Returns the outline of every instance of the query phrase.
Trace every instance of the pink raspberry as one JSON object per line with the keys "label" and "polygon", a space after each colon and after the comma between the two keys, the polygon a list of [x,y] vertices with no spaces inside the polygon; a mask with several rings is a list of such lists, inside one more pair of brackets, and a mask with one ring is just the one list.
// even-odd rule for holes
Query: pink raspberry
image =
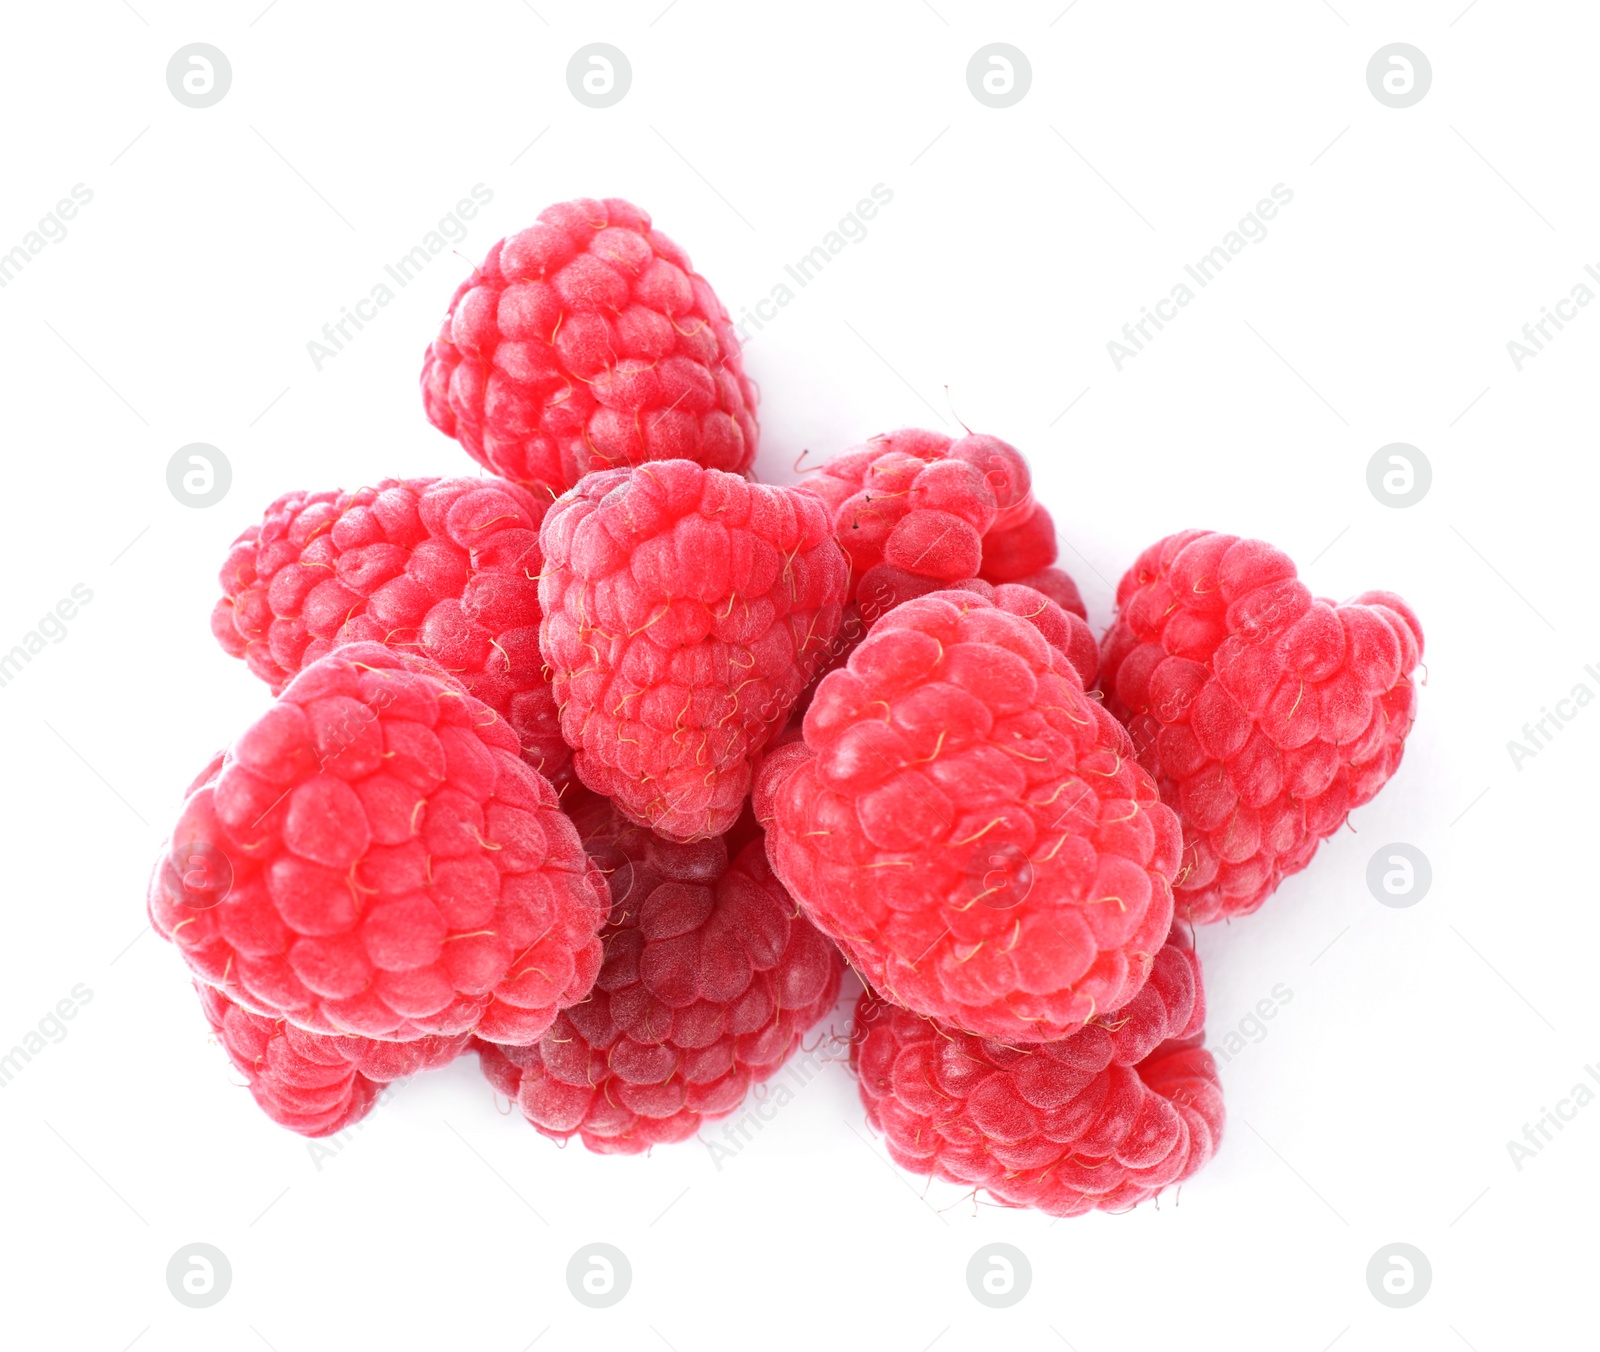
{"label": "pink raspberry", "polygon": [[517,738],[502,719],[434,665],[376,644],[356,642],[304,667],[273,706],[196,783],[151,878],[148,909],[156,929],[175,943],[194,974],[252,1013],[285,1020],[311,1032],[399,1041],[473,1031],[511,1044],[537,1041],[564,1007],[586,995],[599,968],[605,906],[577,835],[548,781],[519,757]]}
{"label": "pink raspberry", "polygon": [[732,826],[750,789],[751,759],[784,722],[839,626],[848,569],[817,498],[797,490],[749,483],[738,476],[676,460],[590,475],[555,503],[544,522],[542,540],[547,563],[539,590],[545,616],[541,640],[577,773],[585,785],[613,799],[626,816],[680,842],[724,833]]}
{"label": "pink raspberry", "polygon": [[214,987],[195,983],[207,1019],[235,1068],[243,1075],[258,1106],[272,1121],[308,1137],[331,1136],[367,1116],[384,1086],[422,1071],[443,1067],[465,1049],[471,1035],[464,1033],[451,1037],[426,1037],[410,1042],[387,1042],[358,1037],[330,1037],[307,1032],[282,1020],[251,1014]]}
{"label": "pink raspberry", "polygon": [[537,532],[548,505],[515,484],[484,478],[389,480],[352,492],[288,493],[272,504],[260,525],[248,527],[236,540],[219,575],[224,594],[213,609],[212,629],[223,649],[242,658],[277,694],[297,671],[345,641],[374,641],[417,651],[443,667],[506,720],[519,737],[527,761],[560,784],[571,754],[560,734],[558,712],[538,647],[538,577],[543,565]]}
{"label": "pink raspberry", "polygon": [[911,1172],[983,1189],[1001,1205],[1035,1208],[1055,1217],[1127,1209],[1192,1176],[1214,1154],[1224,1126],[1223,1101],[1212,1056],[1200,1047],[1205,1010],[1198,963],[1186,940],[1174,935],[1155,957],[1149,980],[1138,996],[1113,1017],[1097,1019],[1064,1039],[1027,1045],[988,1040],[913,1014],[864,991],[857,1007],[851,1057],[870,1124],[883,1133],[892,1159]]}
{"label": "pink raspberry", "polygon": [[554,496],[593,470],[680,458],[732,472],[749,471],[757,451],[756,392],[743,370],[739,344],[722,303],[680,248],[653,227],[648,214],[619,198],[580,199],[547,207],[534,225],[493,245],[481,268],[459,287],[421,373],[424,404],[430,421],[493,472]]}
{"label": "pink raspberry", "polygon": [[805,717],[803,746],[782,747],[765,760],[754,799],[775,871],[817,924],[881,993],[905,1007],[983,1036],[1039,1041],[1059,1038],[1135,997],[1169,928],[1180,843],[1179,824],[1133,756],[1125,732],[1083,689],[1077,671],[1032,621],[968,592],[940,592],[906,602],[880,620],[843,669],[825,676]]}
{"label": "pink raspberry", "polygon": [[1157,778],[1164,801],[1179,812],[1184,831],[1183,867],[1174,882],[1179,913],[1199,923],[1256,911],[1284,877],[1307,866],[1321,840],[1339,828],[1351,810],[1369,801],[1397,769],[1417,707],[1412,676],[1424,649],[1421,626],[1407,604],[1389,592],[1367,592],[1342,605],[1312,598],[1286,554],[1261,541],[1191,529],[1149,547],[1118,584],[1119,616],[1103,640],[1102,681],[1108,708],[1127,724],[1142,764]]}
{"label": "pink raspberry", "polygon": [[1010,445],[992,436],[969,434],[957,440],[921,429],[904,429],[877,437],[832,459],[803,487],[823,498],[831,509],[836,537],[852,562],[852,592],[880,564],[944,585],[978,576],[986,534],[1025,519],[1032,510],[1031,477],[1025,458]]}
{"label": "pink raspberry", "polygon": [[768,867],[759,838],[746,846],[731,863],[722,838],[680,844],[664,841],[617,815],[603,799],[577,811],[587,850],[610,882],[612,908],[601,971],[591,996],[562,1013],[540,1043],[527,1047],[477,1046],[485,1073],[541,1133],[561,1141],[577,1134],[591,1151],[628,1154],[692,1136],[704,1122],[733,1113],[750,1088],[772,1077],[837,999],[843,963],[836,949],[806,921]]}
{"label": "pink raspberry", "polygon": [[1064,571],[1041,564],[1027,577],[981,572],[991,537],[1016,531],[1041,511],[1031,495],[1031,475],[1025,456],[997,437],[970,433],[958,439],[923,429],[903,429],[873,438],[832,458],[804,487],[828,503],[836,537],[852,562],[849,602],[837,637],[820,671],[837,669],[880,616],[907,600],[939,589],[966,587],[980,577],[990,583],[1029,581],[1069,613],[1087,617],[1073,580]]}

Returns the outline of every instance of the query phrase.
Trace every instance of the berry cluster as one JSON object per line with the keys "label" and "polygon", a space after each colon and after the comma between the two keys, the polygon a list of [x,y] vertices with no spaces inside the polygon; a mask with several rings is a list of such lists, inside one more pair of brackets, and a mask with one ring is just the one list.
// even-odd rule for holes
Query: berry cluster
{"label": "berry cluster", "polygon": [[[149,916],[190,968],[207,1022],[267,1117],[306,1136],[341,1131],[370,1110],[385,1086],[473,1051],[484,1075],[544,1136],[618,1154],[683,1140],[733,1111],[803,1045],[849,1058],[868,1118],[900,1166],[1057,1216],[1128,1208],[1193,1175],[1218,1149],[1225,1117],[1191,926],[1251,913],[1396,772],[1415,714],[1422,631],[1410,607],[1386,591],[1338,604],[1313,598],[1285,554],[1260,541],[1190,530],[1151,545],[1121,580],[1113,623],[1097,640],[1024,456],[997,436],[900,429],[842,452],[800,487],[757,483],[755,397],[719,299],[641,210],[614,199],[562,203],[498,245],[458,291],[422,369],[427,416],[497,477],[387,480],[350,492],[287,492],[229,550],[211,625],[220,646],[268,684],[276,700],[198,775],[150,879]],[[849,1034],[825,1030],[848,965],[858,980]]]}

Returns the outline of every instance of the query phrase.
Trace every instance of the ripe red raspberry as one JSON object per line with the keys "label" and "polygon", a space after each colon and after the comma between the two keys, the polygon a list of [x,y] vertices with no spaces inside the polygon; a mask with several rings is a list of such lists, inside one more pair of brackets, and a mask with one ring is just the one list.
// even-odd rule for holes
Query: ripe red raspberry
{"label": "ripe red raspberry", "polygon": [[613,799],[626,815],[673,840],[720,835],[732,826],[750,789],[751,759],[784,722],[839,626],[848,569],[816,497],[793,489],[752,484],[735,475],[678,460],[589,475],[552,506],[541,533],[547,563],[539,590],[545,616],[541,639],[578,775],[587,786]]}
{"label": "ripe red raspberry", "polygon": [[[880,616],[907,599],[945,588],[963,588],[980,578],[991,584],[1025,579],[1013,572],[1003,576],[981,571],[994,535],[1009,536],[1042,511],[1032,498],[1030,469],[1021,453],[997,437],[970,433],[958,439],[924,429],[901,429],[872,439],[833,458],[804,487],[828,503],[836,538],[852,562],[849,604],[838,635],[821,670],[839,667]],[[1087,618],[1073,581],[1062,570],[1046,567],[1055,554],[1032,570],[1041,590],[1068,611]]]}
{"label": "ripe red raspberry", "polygon": [[968,592],[940,592],[904,603],[879,621],[843,669],[824,678],[804,719],[804,748],[781,747],[764,762],[755,800],[775,870],[821,930],[838,941],[855,966],[883,995],[915,1011],[985,1036],[1040,1041],[1058,1038],[1135,997],[1170,925],[1180,838],[1178,822],[1135,761],[1124,730],[1084,690],[1072,664],[1027,620]]}
{"label": "ripe red raspberry", "polygon": [[969,434],[957,440],[921,429],[904,429],[876,437],[829,460],[819,476],[802,485],[828,502],[837,539],[852,561],[852,592],[878,564],[946,585],[979,575],[986,533],[1023,521],[1032,510],[1031,477],[1025,458],[1010,445],[992,436]]}
{"label": "ripe red raspberry", "polygon": [[1335,832],[1351,810],[1369,801],[1397,769],[1417,706],[1412,674],[1423,653],[1422,627],[1408,605],[1389,592],[1367,592],[1342,605],[1312,598],[1288,557],[1265,542],[1194,530],[1168,537],[1147,549],[1118,585],[1119,617],[1104,637],[1102,675],[1107,707],[1127,724],[1142,764],[1157,778],[1164,801],[1178,811],[1184,827],[1183,867],[1174,882],[1179,912],[1197,923],[1254,912],[1285,876],[1306,867],[1321,839]]}
{"label": "ripe red raspberry", "polygon": [[428,350],[421,377],[426,414],[437,429],[459,440],[473,458],[500,475],[555,496],[590,471],[680,457],[732,472],[748,472],[757,453],[756,392],[743,370],[740,347],[724,306],[681,249],[653,227],[648,214],[619,198],[580,199],[547,207],[534,225],[493,245],[481,267],[457,289],[439,335]]}
{"label": "ripe red raspberry", "polygon": [[236,540],[219,575],[224,594],[212,613],[212,629],[220,644],[279,693],[295,673],[340,643],[367,640],[419,651],[449,672],[511,724],[530,764],[559,784],[570,756],[538,646],[538,577],[543,565],[537,532],[548,505],[515,484],[484,478],[386,480],[354,492],[288,493],[272,504],[260,525],[248,527]]}
{"label": "ripe red raspberry", "polygon": [[578,824],[592,858],[609,878],[612,902],[601,972],[590,997],[563,1012],[539,1044],[523,1048],[477,1045],[485,1073],[541,1133],[562,1141],[577,1133],[590,1150],[607,1153],[632,1153],[692,1136],[702,1123],[734,1112],[751,1086],[771,1078],[836,1000],[844,962],[835,947],[805,920],[768,867],[759,838],[746,846],[731,863],[722,838],[676,845],[620,818],[603,799],[578,809]]}
{"label": "ripe red raspberry", "polygon": [[989,1041],[913,1014],[865,992],[857,1006],[851,1056],[870,1123],[885,1135],[890,1156],[906,1170],[984,1189],[1002,1205],[1035,1208],[1053,1216],[1124,1210],[1191,1176],[1213,1155],[1221,1136],[1225,1114],[1213,1057],[1198,1045],[1205,1015],[1198,965],[1186,944],[1170,941],[1156,957],[1149,981],[1129,1006],[1058,1041],[1030,1045]]}
{"label": "ripe red raspberry", "polygon": [[348,644],[300,671],[275,705],[209,766],[190,796],[150,879],[149,910],[156,929],[175,942],[194,974],[255,1014],[281,1017],[309,1031],[398,1041],[477,1030],[502,1042],[534,1042],[562,1008],[585,995],[599,969],[604,905],[575,829],[558,807],[554,788],[517,755],[517,738],[496,714],[432,664],[375,644]]}
{"label": "ripe red raspberry", "polygon": [[386,1085],[414,1074],[446,1065],[467,1047],[471,1035],[464,1033],[451,1037],[427,1037],[409,1042],[387,1042],[358,1037],[330,1037],[307,1032],[281,1020],[250,1013],[214,987],[195,983],[207,1019],[235,1068],[243,1075],[257,1104],[272,1121],[308,1137],[330,1136],[365,1117]]}

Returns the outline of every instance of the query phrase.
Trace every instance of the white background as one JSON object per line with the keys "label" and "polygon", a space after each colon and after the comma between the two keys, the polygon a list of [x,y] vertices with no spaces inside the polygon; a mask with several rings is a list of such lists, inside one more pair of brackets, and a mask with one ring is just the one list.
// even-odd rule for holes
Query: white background
{"label": "white background", "polygon": [[[1,1092],[3,1341],[68,1349],[442,1347],[481,1349],[974,1348],[1512,1349],[1590,1341],[1600,1104],[1587,1107],[1519,1171],[1506,1146],[1597,1063],[1593,777],[1600,709],[1586,710],[1519,770],[1505,744],[1600,661],[1593,596],[1594,380],[1600,309],[1586,310],[1519,373],[1505,345],[1600,262],[1593,148],[1599,27],[1584,5],[1293,0],[1227,5],[910,0],[764,5],[654,0],[375,6],[88,0],[7,8],[0,58],[4,250],[81,181],[94,201],[0,293],[7,440],[0,650],[81,582],[94,600],[0,695],[7,899],[0,967],[0,1051],[82,982],[94,998]],[[879,182],[894,201],[746,350],[761,391],[764,477],[893,425],[973,426],[1024,448],[1098,629],[1109,617],[1115,580],[1144,544],[1189,525],[1263,536],[1292,553],[1319,594],[1389,587],[1411,600],[1428,634],[1420,718],[1397,779],[1254,918],[1201,932],[1215,1046],[1280,982],[1294,997],[1222,1071],[1229,1127],[1215,1162],[1158,1207],[1052,1223],[898,1175],[866,1127],[848,1070],[834,1064],[720,1169],[697,1142],[627,1160],[561,1150],[497,1107],[472,1058],[408,1085],[324,1161],[258,1113],[210,1040],[176,954],[142,929],[145,873],[190,776],[267,704],[266,689],[214,645],[206,624],[227,542],[279,492],[473,468],[422,416],[416,373],[453,287],[493,241],[571,195],[627,195],[684,245],[737,317]],[[457,255],[445,254],[319,373],[305,346],[480,181],[495,194]],[[1257,242],[1119,373],[1105,346],[1280,182],[1295,195]],[[568,1295],[567,1258],[596,1239],[622,1248],[635,1276],[622,1304],[595,1312]],[[988,1310],[966,1290],[967,1259],[996,1240],[1030,1256],[1033,1288],[1013,1309]],[[591,40],[620,46],[634,68],[628,96],[597,112],[568,93],[567,58]],[[187,1310],[166,1289],[168,1257],[197,1240],[229,1255],[233,1287],[213,1309]],[[1387,509],[1366,488],[1366,462],[1392,440],[1421,447],[1435,478],[1419,506]],[[222,447],[234,480],[220,505],[195,511],[168,494],[165,465],[189,441]],[[167,58],[197,40],[228,54],[233,87],[209,110],[182,107],[165,85]],[[1428,855],[1433,888],[1411,909],[1382,908],[1365,885],[1368,859],[1394,840]],[[1412,1309],[1381,1306],[1364,1279],[1373,1251],[1400,1240],[1427,1253],[1433,1287]],[[968,57],[997,40],[1029,55],[1033,86],[1011,109],[983,107],[966,87]],[[1432,89],[1411,109],[1385,108],[1366,87],[1368,57],[1399,40],[1431,58]]]}

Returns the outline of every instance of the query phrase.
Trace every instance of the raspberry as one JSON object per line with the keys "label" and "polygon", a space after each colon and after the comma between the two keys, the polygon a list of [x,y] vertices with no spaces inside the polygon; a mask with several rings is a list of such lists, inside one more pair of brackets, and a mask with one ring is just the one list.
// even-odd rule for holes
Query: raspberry
{"label": "raspberry", "polygon": [[1179,861],[1179,824],[1133,757],[1125,731],[1084,690],[1073,666],[1030,621],[968,592],[940,592],[909,601],[880,619],[843,669],[824,678],[804,719],[804,747],[781,747],[766,760],[754,799],[775,871],[816,923],[880,992],[901,1005],[983,1036],[1041,1041],[1065,1036],[1098,1014],[1118,1009],[1137,994],[1172,919],[1170,881]]}
{"label": "raspberry", "polygon": [[[1022,579],[1020,574],[995,575],[980,571],[994,535],[1013,532],[1042,511],[1032,498],[1030,470],[1022,454],[997,437],[970,433],[958,439],[924,429],[903,429],[873,438],[825,463],[818,477],[802,485],[828,503],[837,539],[853,565],[848,604],[839,635],[822,666],[823,675],[841,665],[875,620],[903,601],[940,589],[966,588],[980,577],[991,584]],[[1043,592],[1069,612],[1087,618],[1075,584],[1063,571],[1045,566],[1056,558],[1053,551],[1033,572]]]}
{"label": "raspberry", "polygon": [[409,1042],[386,1042],[357,1037],[330,1037],[307,1032],[287,1023],[247,1012],[216,988],[195,983],[207,1019],[236,1069],[243,1075],[259,1107],[275,1122],[308,1137],[329,1136],[362,1119],[371,1109],[384,1086],[424,1070],[440,1068],[456,1058],[471,1038],[465,1033],[450,1037],[427,1037]]}
{"label": "raspberry", "polygon": [[1224,1125],[1223,1103],[1213,1058],[1197,1044],[1205,1013],[1198,965],[1187,945],[1170,940],[1155,959],[1149,980],[1138,996],[1112,1019],[1094,1022],[1060,1041],[1017,1045],[987,1040],[917,1016],[864,991],[857,1007],[851,1054],[870,1123],[884,1134],[891,1158],[908,1170],[983,1189],[1002,1205],[1035,1208],[1056,1217],[1126,1209],[1193,1175],[1214,1153]]}
{"label": "raspberry", "polygon": [[936,583],[949,584],[978,575],[986,533],[1025,518],[1032,509],[1030,474],[1025,459],[1013,447],[993,436],[970,434],[957,440],[919,429],[905,429],[879,436],[828,461],[819,477],[803,485],[829,503],[837,541],[851,558],[853,582],[858,585],[880,564]]}
{"label": "raspberry", "polygon": [[236,540],[219,575],[224,595],[213,610],[212,629],[220,644],[279,693],[295,673],[342,642],[368,640],[418,650],[448,671],[512,725],[528,762],[559,783],[570,757],[538,646],[539,526],[548,505],[514,484],[485,478],[386,480],[354,492],[288,493],[272,504],[260,525],[247,528]]}
{"label": "raspberry", "polygon": [[627,816],[674,840],[720,835],[732,826],[750,788],[752,758],[781,726],[839,627],[848,569],[817,498],[797,490],[749,483],[738,476],[679,460],[590,475],[552,506],[541,533],[547,564],[539,589],[545,616],[541,639],[577,774],[586,786],[613,799]]}
{"label": "raspberry", "polygon": [[739,344],[723,305],[680,248],[653,227],[648,214],[619,198],[579,199],[545,208],[534,225],[493,245],[481,267],[457,289],[439,334],[425,358],[421,379],[427,418],[491,471],[555,496],[593,470],[682,457],[731,472],[748,472],[757,453],[756,390],[744,374]]}
{"label": "raspberry", "polygon": [[1369,801],[1397,769],[1417,707],[1412,675],[1422,655],[1423,631],[1409,606],[1389,592],[1367,592],[1342,605],[1312,598],[1288,556],[1264,542],[1203,531],[1185,531],[1150,546],[1120,581],[1117,619],[1104,638],[1102,675],[1107,707],[1128,725],[1141,763],[1157,778],[1164,801],[1178,811],[1184,827],[1183,867],[1174,884],[1179,912],[1197,923],[1248,914],[1262,905],[1283,877],[1307,866],[1321,840],[1336,831],[1351,810]]}
{"label": "raspberry", "polygon": [[584,996],[599,969],[605,907],[574,827],[558,808],[554,788],[517,755],[517,739],[502,719],[434,665],[377,644],[356,642],[304,667],[273,706],[209,767],[193,790],[150,879],[149,910],[155,928],[176,943],[195,975],[253,1013],[283,1019],[311,1032],[404,1041],[476,1030],[503,1042],[536,1042],[561,1008]]}
{"label": "raspberry", "polygon": [[577,1133],[590,1150],[606,1153],[633,1153],[693,1135],[702,1123],[734,1112],[751,1086],[771,1077],[836,1000],[843,963],[836,949],[806,921],[768,867],[759,838],[746,846],[730,864],[723,839],[670,843],[621,818],[603,799],[578,810],[578,823],[591,857],[609,878],[612,902],[602,969],[590,997],[563,1012],[539,1044],[521,1048],[478,1047],[484,1072],[541,1133],[562,1141]]}

